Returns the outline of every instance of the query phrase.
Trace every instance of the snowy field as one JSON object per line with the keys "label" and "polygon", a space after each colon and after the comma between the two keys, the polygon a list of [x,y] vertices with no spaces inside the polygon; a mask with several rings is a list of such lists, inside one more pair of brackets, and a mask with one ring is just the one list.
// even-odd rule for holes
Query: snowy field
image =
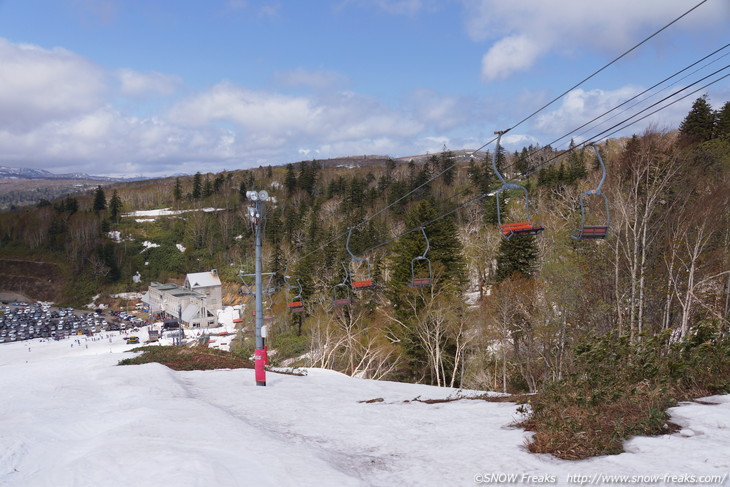
{"label": "snowy field", "polygon": [[[331,371],[310,369],[306,377],[267,373],[267,387],[256,387],[252,370],[176,372],[157,364],[116,367],[134,345],[126,345],[121,334],[111,333],[96,341],[31,341],[0,344],[0,486],[452,486],[485,485],[730,485],[730,395],[705,398],[717,405],[691,403],[671,410],[673,420],[684,428],[680,433],[654,438],[637,438],[628,442],[625,454],[573,462],[527,453],[524,447],[528,434],[509,425],[518,417],[515,404],[465,400],[430,405],[406,400],[444,398],[457,391],[427,386],[354,379]],[[359,402],[378,398],[383,401],[371,403]]]}

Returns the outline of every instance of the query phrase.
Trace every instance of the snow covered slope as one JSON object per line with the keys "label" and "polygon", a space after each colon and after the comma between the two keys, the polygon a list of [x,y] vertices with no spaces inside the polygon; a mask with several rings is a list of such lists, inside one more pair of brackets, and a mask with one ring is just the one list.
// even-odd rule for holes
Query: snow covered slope
{"label": "snow covered slope", "polygon": [[[526,452],[523,446],[529,434],[509,426],[518,417],[515,404],[465,400],[430,405],[409,399],[445,398],[456,391],[437,387],[355,379],[330,371],[314,369],[305,377],[268,373],[268,387],[256,387],[252,370],[176,372],[158,364],[116,367],[129,348],[120,335],[110,334],[98,341],[20,342],[0,344],[0,486],[339,486],[437,486],[495,484],[536,485],[541,480],[552,485],[575,485],[580,481],[618,485],[678,485],[670,475],[726,477],[730,467],[730,395],[710,398],[719,405],[691,404],[672,409],[673,419],[685,428],[682,433],[656,438],[637,438],[627,443],[627,454],[570,462]],[[383,401],[368,403],[359,402],[378,398]]]}

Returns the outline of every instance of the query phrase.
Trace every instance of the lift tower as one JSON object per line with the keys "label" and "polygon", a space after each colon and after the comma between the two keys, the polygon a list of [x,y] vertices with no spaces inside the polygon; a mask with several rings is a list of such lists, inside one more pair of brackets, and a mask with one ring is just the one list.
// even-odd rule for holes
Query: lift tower
{"label": "lift tower", "polygon": [[265,335],[263,301],[262,264],[262,226],[264,218],[265,202],[269,201],[270,197],[267,191],[263,190],[258,192],[249,190],[246,194],[247,198],[254,203],[249,209],[249,216],[254,227],[255,241],[255,318],[256,339],[255,360],[255,378],[257,386],[266,386],[266,378],[265,365],[268,361],[266,350],[264,344]]}

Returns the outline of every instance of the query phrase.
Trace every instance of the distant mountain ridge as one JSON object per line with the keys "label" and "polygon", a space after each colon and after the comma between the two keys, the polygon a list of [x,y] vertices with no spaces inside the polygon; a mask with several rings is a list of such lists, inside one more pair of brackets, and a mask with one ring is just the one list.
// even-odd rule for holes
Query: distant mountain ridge
{"label": "distant mountain ridge", "polygon": [[135,180],[146,179],[141,177],[131,178],[118,178],[103,176],[95,176],[82,173],[77,173],[57,174],[41,169],[19,168],[0,166],[0,178],[20,179],[31,180],[76,180],[116,182],[131,181]]}

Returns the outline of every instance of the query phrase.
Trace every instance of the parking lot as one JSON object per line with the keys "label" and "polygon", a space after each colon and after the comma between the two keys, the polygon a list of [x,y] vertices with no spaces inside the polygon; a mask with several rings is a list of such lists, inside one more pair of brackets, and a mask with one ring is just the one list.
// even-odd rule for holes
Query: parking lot
{"label": "parking lot", "polygon": [[10,301],[3,299],[0,305],[0,343],[12,342],[37,338],[62,339],[74,335],[84,335],[89,336],[103,331],[132,329],[145,323],[142,319],[126,313],[118,313],[105,315],[95,312],[86,312],[69,308],[52,307],[48,303],[20,301]]}

